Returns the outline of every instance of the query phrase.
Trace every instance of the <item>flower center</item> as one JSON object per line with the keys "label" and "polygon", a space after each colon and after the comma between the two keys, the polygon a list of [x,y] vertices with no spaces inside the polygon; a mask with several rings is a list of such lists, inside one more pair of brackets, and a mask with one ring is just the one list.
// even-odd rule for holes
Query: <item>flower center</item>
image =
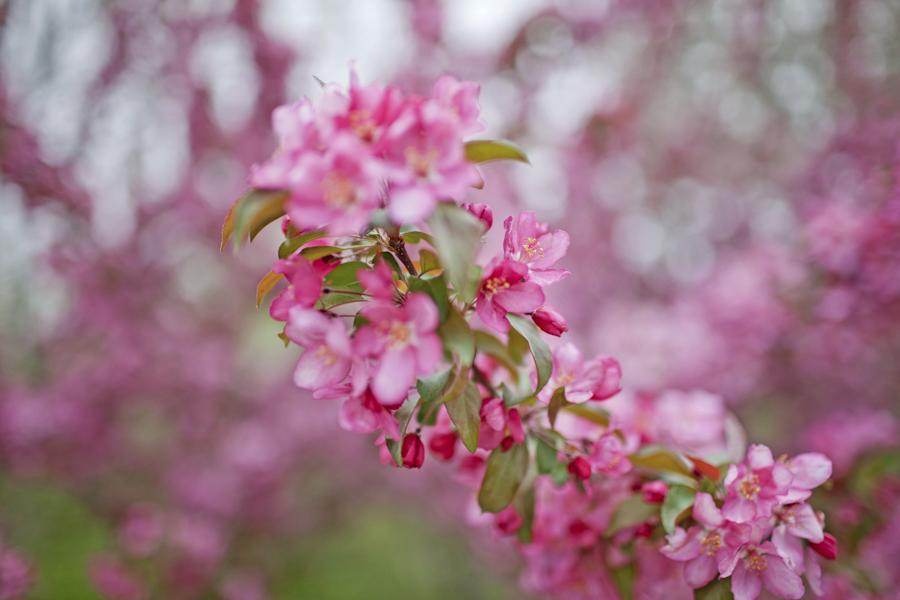
{"label": "flower center", "polygon": [[501,277],[496,277],[486,280],[483,287],[486,294],[490,296],[500,291],[508,289],[510,286],[509,282],[505,279]]}
{"label": "flower center", "polygon": [[327,205],[339,208],[346,208],[354,204],[356,200],[356,191],[355,186],[352,181],[339,171],[333,171],[325,176],[321,184],[322,188],[324,201]]}
{"label": "flower center", "polygon": [[424,153],[420,152],[417,148],[410,146],[405,149],[405,154],[408,165],[419,178],[427,178],[431,172],[438,157],[438,152],[434,149],[430,149]]}
{"label": "flower center", "polygon": [[317,348],[316,353],[316,358],[323,360],[326,366],[330,366],[335,364],[339,358],[339,356],[335,351],[331,349],[326,345],[322,344]]}
{"label": "flower center", "polygon": [[793,505],[783,509],[780,514],[781,520],[789,527],[796,527],[798,522],[796,511],[796,507]]}
{"label": "flower center", "polygon": [[702,542],[702,545],[706,553],[710,555],[714,555],[718,549],[722,546],[720,536],[716,530],[708,533]]}
{"label": "flower center", "polygon": [[766,559],[755,553],[751,553],[746,560],[746,567],[751,574],[758,576],[767,570]]}
{"label": "flower center", "polygon": [[533,258],[537,255],[540,259],[544,257],[544,253],[540,243],[536,238],[526,238],[526,240],[522,247],[523,251],[527,254],[528,258]]}
{"label": "flower center", "polygon": [[564,367],[560,367],[560,372],[556,380],[558,386],[563,387],[575,381],[575,374],[574,370],[568,369]]}
{"label": "flower center", "polygon": [[380,327],[381,338],[385,341],[385,346],[387,351],[394,351],[401,350],[410,344],[411,331],[408,325],[400,321],[393,321],[388,324],[388,322],[383,322]]}
{"label": "flower center", "polygon": [[365,109],[359,109],[351,112],[349,116],[349,122],[350,126],[358,136],[358,137],[367,142],[372,142],[375,138],[375,134],[377,127],[377,122],[371,118],[371,114],[369,110]]}
{"label": "flower center", "polygon": [[739,488],[740,493],[744,495],[744,497],[752,501],[760,491],[759,478],[756,474],[750,474],[741,481]]}

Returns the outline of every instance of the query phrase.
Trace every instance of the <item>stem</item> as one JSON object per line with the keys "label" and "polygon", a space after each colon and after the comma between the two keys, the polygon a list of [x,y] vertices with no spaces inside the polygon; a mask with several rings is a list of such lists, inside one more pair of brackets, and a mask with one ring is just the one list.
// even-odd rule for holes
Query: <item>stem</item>
{"label": "stem", "polygon": [[418,274],[416,269],[406,250],[404,240],[398,235],[389,237],[389,247],[396,255],[408,270],[411,276],[417,276]]}

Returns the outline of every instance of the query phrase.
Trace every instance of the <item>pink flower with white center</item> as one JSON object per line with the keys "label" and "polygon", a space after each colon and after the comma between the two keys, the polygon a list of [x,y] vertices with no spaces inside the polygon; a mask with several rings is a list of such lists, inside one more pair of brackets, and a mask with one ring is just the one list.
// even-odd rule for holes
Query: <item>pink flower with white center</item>
{"label": "pink flower with white center", "polygon": [[269,309],[270,315],[273,319],[280,321],[288,321],[290,309],[294,307],[307,308],[312,308],[320,297],[322,286],[322,279],[316,272],[311,264],[301,256],[297,255],[286,259],[277,261],[272,268],[272,272],[283,274],[289,285],[272,302]]}
{"label": "pink flower with white center", "polygon": [[488,450],[492,450],[501,444],[506,437],[510,436],[516,444],[522,444],[525,438],[519,411],[515,408],[508,409],[504,406],[502,398],[483,398],[480,415],[482,423],[479,436],[478,447]]}
{"label": "pink flower with white center", "polygon": [[581,351],[570,342],[555,349],[553,353],[553,369],[550,380],[538,395],[538,400],[548,404],[556,390],[560,388],[565,388],[566,400],[572,403],[581,403],[593,399],[603,400],[610,397],[620,390],[621,368],[616,360],[609,356],[602,355],[586,362]]}
{"label": "pink flower with white center", "polygon": [[344,401],[338,416],[339,425],[345,430],[356,433],[369,433],[381,429],[394,440],[399,439],[399,424],[390,411],[378,402],[370,390],[366,389],[362,394],[352,396]]}
{"label": "pink flower with white center", "polygon": [[761,543],[751,541],[743,546],[736,555],[731,565],[721,572],[722,577],[732,576],[731,587],[735,600],[755,600],[759,595],[763,585],[770,592],[782,598],[796,600],[802,597],[805,590],[800,576],[784,561],[773,542],[768,541]]}
{"label": "pink flower with white center", "polygon": [[300,229],[313,229],[326,226],[332,234],[356,234],[368,224],[372,212],[381,205],[382,174],[377,162],[369,153],[369,149],[350,134],[343,133],[330,140],[328,151],[323,155],[307,153],[300,157],[290,173],[285,186],[292,192],[285,206],[293,224]]}
{"label": "pink flower with white center", "polygon": [[294,373],[294,383],[301,388],[315,390],[335,385],[343,381],[350,371],[353,356],[352,345],[345,323],[338,319],[331,320],[321,312],[296,307],[290,310],[288,323],[284,331],[289,339],[305,349],[299,360]]}
{"label": "pink flower with white center", "polygon": [[476,311],[483,322],[488,326],[504,334],[509,331],[510,325],[506,316],[508,312],[519,314],[530,312],[544,305],[544,294],[540,286],[534,283],[522,281],[527,273],[527,267],[514,261],[495,258],[486,266],[476,301]]}
{"label": "pink flower with white center", "polygon": [[793,477],[792,473],[784,464],[775,462],[770,449],[762,445],[751,445],[747,454],[746,464],[730,465],[724,482],[728,493],[722,511],[726,519],[741,523],[772,516],[775,507],[780,503],[778,498],[789,491]]}
{"label": "pink flower with white center", "polygon": [[462,136],[457,124],[443,111],[434,111],[433,100],[416,103],[408,103],[402,114],[386,133],[384,151],[384,156],[390,169],[389,177],[392,183],[388,198],[388,212],[390,219],[396,223],[407,223],[419,221],[429,216],[439,200],[458,197],[470,187],[479,183],[481,179],[473,164],[466,160]]}
{"label": "pink flower with white center", "polygon": [[387,128],[391,125],[400,113],[405,101],[404,95],[396,86],[385,87],[376,81],[361,87],[356,71],[351,67],[349,92],[345,95],[341,87],[335,84],[327,84],[319,106],[321,117],[321,127],[329,137],[337,132],[352,132],[364,143],[377,146]]}
{"label": "pink flower with white center", "polygon": [[709,493],[699,493],[694,499],[693,518],[700,524],[687,530],[677,527],[675,533],[667,536],[668,545],[662,548],[661,552],[672,560],[685,561],[683,574],[685,581],[690,587],[697,589],[705,585],[718,575],[721,566],[733,560],[736,551],[748,541],[752,527],[747,524],[736,524],[726,520]]}
{"label": "pink flower with white center", "polygon": [[376,356],[378,361],[371,384],[371,390],[378,401],[387,406],[397,405],[406,398],[410,387],[414,385],[418,375],[426,375],[433,372],[443,357],[443,346],[435,331],[439,322],[438,310],[432,299],[425,293],[417,292],[409,295],[401,308],[384,302],[374,302],[365,306],[360,312],[371,324],[358,329],[356,340],[356,352],[360,355]]}
{"label": "pink flower with white center", "polygon": [[543,286],[555,283],[571,274],[567,269],[551,269],[553,265],[565,256],[570,242],[568,234],[564,231],[558,230],[548,234],[548,226],[536,220],[534,212],[526,211],[521,213],[514,219],[510,216],[504,223],[505,232],[504,241],[504,258],[517,261],[528,266],[527,281],[531,281]]}
{"label": "pink flower with white center", "polygon": [[467,135],[481,132],[485,130],[484,124],[478,120],[480,109],[478,98],[480,87],[477,83],[470,81],[460,81],[450,75],[444,75],[437,79],[433,85],[432,96],[436,103],[446,112],[452,115],[457,124],[458,129],[461,135]]}
{"label": "pink flower with white center", "polygon": [[791,504],[804,501],[810,497],[811,490],[823,484],[832,476],[832,463],[827,457],[819,453],[804,453],[791,458],[783,456],[777,461],[786,465],[793,475],[790,489],[787,493],[779,497],[779,501],[784,504]]}
{"label": "pink flower with white center", "polygon": [[624,442],[613,432],[606,432],[591,446],[591,454],[586,457],[594,471],[613,478],[621,477],[631,471],[633,465],[627,457]]}

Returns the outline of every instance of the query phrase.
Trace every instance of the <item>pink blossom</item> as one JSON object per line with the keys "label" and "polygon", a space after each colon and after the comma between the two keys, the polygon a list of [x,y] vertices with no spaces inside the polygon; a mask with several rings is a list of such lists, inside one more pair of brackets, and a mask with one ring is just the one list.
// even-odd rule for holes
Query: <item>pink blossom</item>
{"label": "pink blossom", "polygon": [[486,266],[476,301],[477,314],[486,325],[505,334],[511,327],[506,316],[508,312],[520,314],[535,310],[544,304],[544,293],[538,284],[522,281],[527,273],[527,267],[514,261],[495,258]]}
{"label": "pink blossom", "polygon": [[799,575],[787,565],[772,542],[764,542],[758,545],[749,544],[741,549],[731,570],[724,573],[732,577],[731,587],[735,600],[755,600],[759,595],[763,586],[770,592],[779,597],[794,600],[801,598],[804,593],[803,583]]}
{"label": "pink blossom", "polygon": [[548,234],[548,226],[536,220],[534,212],[526,211],[521,213],[514,219],[510,216],[504,223],[505,232],[504,241],[504,258],[526,264],[529,269],[525,279],[543,286],[555,283],[568,276],[570,272],[564,269],[551,269],[553,265],[566,255],[569,244],[569,235],[561,229]]}
{"label": "pink blossom", "polygon": [[609,398],[620,390],[621,368],[618,362],[610,356],[602,355],[586,362],[581,351],[570,342],[555,349],[553,353],[553,369],[550,380],[537,396],[541,402],[548,403],[557,389],[564,387],[567,401],[574,403],[581,403],[594,399],[601,400]]}
{"label": "pink blossom", "polygon": [[470,81],[460,81],[451,75],[443,75],[437,79],[433,85],[432,96],[445,112],[451,115],[454,119],[461,135],[467,135],[482,132],[485,128],[484,124],[478,120],[480,111],[480,107],[478,103],[478,96],[481,88],[477,83]]}
{"label": "pink blossom", "polygon": [[663,503],[668,492],[668,486],[662,481],[657,480],[644,483],[641,487],[641,491],[643,494],[644,501],[648,503]]}
{"label": "pink blossom", "polygon": [[819,453],[803,453],[792,458],[782,457],[778,460],[787,466],[793,476],[790,489],[787,493],[779,497],[779,501],[784,504],[790,504],[804,501],[811,496],[811,490],[823,484],[832,476],[832,463],[827,457]]}
{"label": "pink blossom", "polygon": [[419,435],[411,434],[407,434],[404,438],[401,451],[402,461],[402,467],[410,469],[414,468],[418,469],[423,465],[425,454],[424,446]]}
{"label": "pink blossom", "polygon": [[33,585],[35,578],[32,562],[16,551],[0,546],[0,599],[7,600],[20,600],[26,597]]}
{"label": "pink blossom", "polygon": [[382,429],[393,439],[399,439],[399,426],[392,413],[376,400],[368,388],[361,394],[352,396],[344,401],[338,416],[339,425],[347,431],[358,433],[367,433]]}
{"label": "pink blossom", "polygon": [[425,293],[417,292],[409,295],[404,305],[399,307],[383,302],[373,302],[363,307],[360,312],[371,324],[358,329],[356,340],[356,353],[377,357],[378,361],[371,384],[372,393],[383,405],[392,406],[398,404],[406,398],[410,387],[414,385],[418,375],[426,375],[433,372],[443,357],[443,346],[435,331],[439,321],[438,310],[432,299]]}
{"label": "pink blossom", "polygon": [[89,576],[92,584],[105,597],[115,600],[142,600],[148,596],[145,584],[126,571],[122,566],[107,558],[98,558],[93,560],[89,568]]}
{"label": "pink blossom", "polygon": [[539,328],[547,334],[559,337],[564,333],[568,331],[568,325],[565,319],[558,313],[550,308],[545,307],[534,312],[532,319]]}
{"label": "pink blossom", "polygon": [[771,516],[774,508],[779,504],[778,498],[789,490],[793,477],[790,471],[784,464],[775,462],[769,449],[762,445],[751,445],[748,450],[746,462],[739,465],[730,465],[724,482],[728,493],[722,511],[724,516],[730,520],[741,523]]}
{"label": "pink blossom", "polygon": [[381,300],[393,301],[397,289],[396,284],[393,278],[393,272],[383,260],[380,260],[373,269],[360,269],[358,272],[358,279],[368,294],[372,297]]}
{"label": "pink blossom", "polygon": [[486,232],[491,229],[493,222],[493,213],[491,207],[483,203],[463,203],[459,206],[468,211],[484,223]]}
{"label": "pink blossom", "polygon": [[625,454],[625,445],[615,432],[606,432],[591,447],[591,452],[586,458],[594,470],[608,477],[619,478],[632,470],[632,464]]}
{"label": "pink blossom", "polygon": [[900,424],[892,414],[886,411],[860,411],[856,412],[838,412],[814,424],[806,433],[805,439],[808,447],[827,454],[833,462],[835,475],[842,476],[848,472],[861,453],[870,449],[889,447],[900,445]]}
{"label": "pink blossom", "polygon": [[131,554],[135,556],[147,556],[156,550],[161,543],[165,525],[163,513],[153,505],[147,504],[136,504],[129,509],[119,531],[119,540],[123,547]]}
{"label": "pink blossom", "polygon": [[339,319],[330,319],[321,312],[296,307],[290,310],[288,323],[284,331],[290,339],[305,349],[299,360],[294,373],[294,383],[299,387],[312,390],[334,385],[342,381],[350,371],[353,356],[351,341],[348,335],[347,326]]}
{"label": "pink blossom", "polygon": [[279,260],[274,264],[272,271],[284,275],[289,284],[272,302],[269,309],[270,315],[273,319],[280,321],[288,321],[290,309],[296,306],[303,308],[312,308],[320,297],[322,286],[322,280],[307,260],[301,256],[296,255],[287,259]]}
{"label": "pink blossom", "polygon": [[523,517],[517,513],[513,507],[509,506],[501,512],[496,514],[494,518],[495,527],[504,534],[509,535],[514,533],[520,529],[524,522]]}
{"label": "pink blossom", "polygon": [[481,417],[482,423],[479,436],[478,447],[488,450],[492,450],[502,443],[509,435],[512,443],[521,444],[524,440],[524,431],[519,413],[516,408],[506,408],[502,398],[485,398],[482,400]]}
{"label": "pink blossom", "polygon": [[326,136],[330,137],[340,132],[351,132],[357,136],[360,141],[376,147],[377,151],[382,151],[379,144],[385,131],[396,120],[406,101],[401,91],[395,86],[384,86],[377,81],[361,87],[356,70],[351,66],[349,92],[345,95],[341,87],[335,84],[326,85],[319,107],[321,115],[321,124]]}

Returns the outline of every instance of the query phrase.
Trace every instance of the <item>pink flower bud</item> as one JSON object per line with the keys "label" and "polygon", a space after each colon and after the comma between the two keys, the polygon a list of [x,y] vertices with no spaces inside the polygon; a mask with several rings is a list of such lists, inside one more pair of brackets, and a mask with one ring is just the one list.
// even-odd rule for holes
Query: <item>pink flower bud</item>
{"label": "pink flower bud", "polygon": [[401,453],[404,468],[421,468],[424,461],[425,455],[424,446],[419,435],[409,434],[404,437]]}
{"label": "pink flower bud", "polygon": [[532,318],[536,325],[547,334],[559,337],[563,333],[568,331],[568,326],[566,321],[558,312],[545,308],[543,308],[533,313]]}
{"label": "pink flower bud", "polygon": [[635,537],[642,538],[650,538],[652,534],[652,527],[647,523],[645,522],[640,524],[637,528],[635,532]]}
{"label": "pink flower bud", "polygon": [[486,231],[491,229],[493,222],[493,216],[492,209],[484,203],[479,203],[475,204],[469,203],[462,203],[461,207],[466,210],[485,223]]}
{"label": "pink flower bud", "polygon": [[433,454],[442,460],[446,461],[451,459],[454,455],[456,446],[457,434],[451,431],[446,433],[435,435],[429,440],[429,448]]}
{"label": "pink flower bud", "polygon": [[643,498],[646,503],[663,503],[668,491],[668,487],[663,481],[653,481],[645,483],[641,486],[641,490],[643,493]]}
{"label": "pink flower bud", "polygon": [[500,445],[503,452],[508,451],[515,443],[515,439],[511,436],[506,436],[502,441]]}
{"label": "pink flower bud", "polygon": [[567,468],[568,472],[571,473],[580,480],[587,480],[591,475],[591,467],[587,460],[582,457],[577,457],[570,462]]}
{"label": "pink flower bud", "polygon": [[822,542],[816,543],[810,542],[809,547],[817,553],[827,559],[834,560],[837,558],[837,541],[834,536],[826,532],[824,534],[824,538]]}
{"label": "pink flower bud", "polygon": [[495,520],[496,527],[503,533],[508,535],[514,533],[520,529],[524,522],[524,518],[514,511],[511,505],[496,515]]}

